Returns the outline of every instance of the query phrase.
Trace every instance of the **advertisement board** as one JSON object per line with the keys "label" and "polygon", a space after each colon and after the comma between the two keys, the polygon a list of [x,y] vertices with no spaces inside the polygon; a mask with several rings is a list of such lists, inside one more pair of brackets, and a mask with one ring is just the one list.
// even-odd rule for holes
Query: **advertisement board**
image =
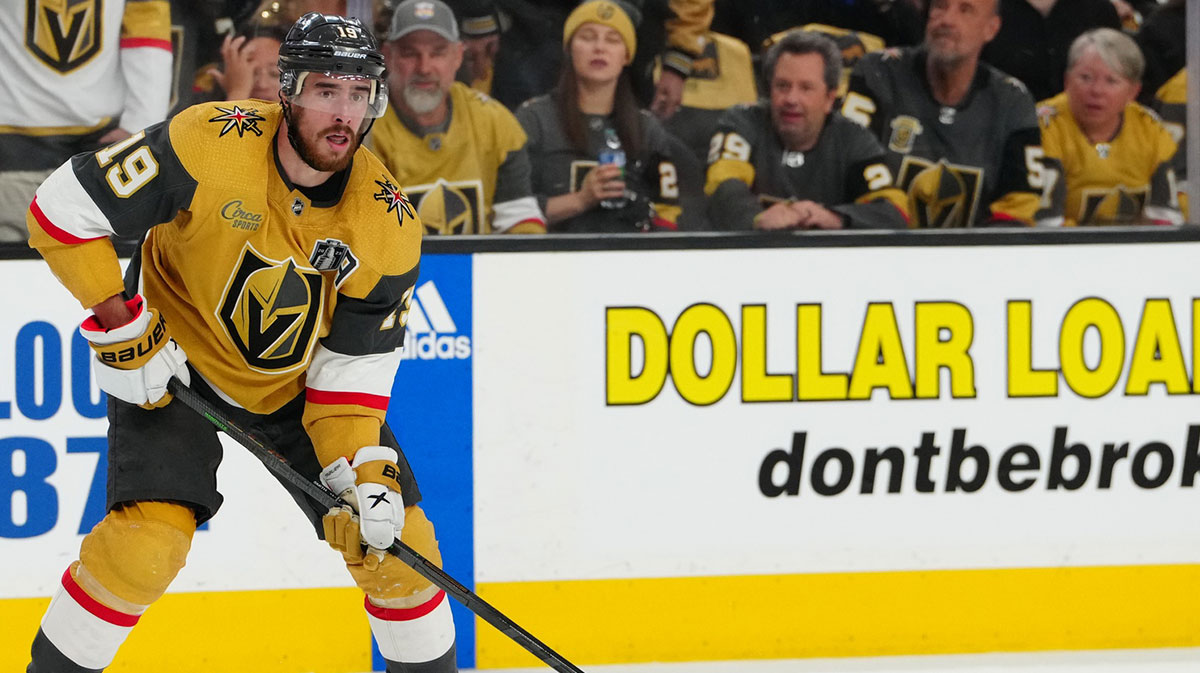
{"label": "advertisement board", "polygon": [[[476,259],[476,396],[475,438],[476,580],[481,595],[510,604],[568,653],[593,662],[758,658],[1195,644],[1196,616],[1177,597],[1200,584],[1200,521],[1190,515],[1200,463],[1200,415],[1196,401],[1197,292],[1190,271],[1195,244],[1170,245],[717,250],[488,255]],[[479,633],[480,666],[526,665],[529,659],[503,640]],[[518,304],[501,295],[513,286],[527,288]],[[513,536],[513,521],[537,522]]]}

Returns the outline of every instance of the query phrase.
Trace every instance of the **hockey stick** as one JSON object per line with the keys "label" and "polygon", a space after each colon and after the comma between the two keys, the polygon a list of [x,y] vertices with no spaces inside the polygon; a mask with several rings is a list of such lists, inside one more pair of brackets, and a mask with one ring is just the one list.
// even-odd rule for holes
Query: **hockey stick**
{"label": "hockey stick", "polygon": [[[584,672],[543,643],[494,607],[397,538],[387,552],[392,554],[440,589],[451,595],[478,617],[482,618],[553,669],[562,673],[582,673]],[[226,418],[216,407],[177,379],[171,378],[167,389],[183,404],[199,414],[247,449],[278,477],[299,489],[325,509],[346,504],[322,485],[307,479],[293,468],[270,443]]]}

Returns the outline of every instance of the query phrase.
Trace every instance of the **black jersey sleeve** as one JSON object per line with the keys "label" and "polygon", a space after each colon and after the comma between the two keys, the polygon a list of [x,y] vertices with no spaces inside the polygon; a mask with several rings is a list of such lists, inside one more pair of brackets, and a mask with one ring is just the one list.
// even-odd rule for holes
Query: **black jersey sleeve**
{"label": "black jersey sleeve", "polygon": [[710,145],[704,192],[708,195],[708,215],[711,226],[719,230],[748,230],[753,228],[755,217],[764,210],[753,190],[756,178],[755,150],[760,130],[756,124],[754,106],[739,105],[729,109],[720,118]]}

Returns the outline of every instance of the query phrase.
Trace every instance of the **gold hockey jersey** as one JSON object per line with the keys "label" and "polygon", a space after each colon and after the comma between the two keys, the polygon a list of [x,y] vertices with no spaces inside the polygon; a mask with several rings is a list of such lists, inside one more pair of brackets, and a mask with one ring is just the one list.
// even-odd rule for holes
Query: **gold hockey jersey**
{"label": "gold hockey jersey", "polygon": [[314,203],[288,181],[275,156],[275,137],[283,116],[279,105],[251,100],[199,105],[99,152],[78,155],[55,171],[40,188],[27,216],[31,245],[39,249],[61,281],[86,308],[122,291],[123,283],[108,236],[145,237],[140,256],[140,287],[148,305],[159,309],[195,370],[227,399],[255,413],[270,413],[301,394],[306,394],[305,421],[322,465],[377,441],[399,360],[407,309],[416,279],[422,226],[411,205],[382,164],[366,149],[358,149],[350,168],[334,176],[336,197]]}
{"label": "gold hockey jersey", "polygon": [[1044,148],[1047,186],[1038,220],[1039,225],[1181,224],[1183,220],[1178,200],[1176,178],[1171,163],[1177,148],[1176,142],[1156,114],[1138,103],[1127,104],[1117,135],[1108,142],[1091,144],[1072,115],[1065,92],[1040,102],[1038,110]]}
{"label": "gold hockey jersey", "polygon": [[368,143],[387,168],[400,180],[416,207],[427,234],[482,234],[508,231],[519,225],[536,225],[544,232],[545,221],[531,190],[529,161],[526,149],[526,134],[512,114],[498,102],[456,81],[450,91],[450,122],[444,132],[419,135],[407,126],[392,106],[374,125]]}

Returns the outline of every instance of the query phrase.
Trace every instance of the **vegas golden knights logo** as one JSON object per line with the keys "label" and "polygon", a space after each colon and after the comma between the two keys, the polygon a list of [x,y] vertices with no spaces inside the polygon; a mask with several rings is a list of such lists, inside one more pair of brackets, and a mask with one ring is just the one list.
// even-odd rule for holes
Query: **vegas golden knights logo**
{"label": "vegas golden knights logo", "polygon": [[902,162],[897,181],[898,186],[905,190],[909,198],[910,210],[919,228],[951,228],[972,226],[980,198],[983,180],[982,171],[974,167],[957,165],[943,161],[933,162],[914,156],[906,156]]}
{"label": "vegas golden knights logo", "polygon": [[415,204],[426,234],[435,235],[482,234],[490,232],[482,202],[482,185],[479,180],[451,181],[439,179],[436,183],[407,188],[408,195]]}
{"label": "vegas golden knights logo", "polygon": [[90,61],[102,48],[103,0],[26,0],[25,46],[41,61],[51,68],[66,75]]}
{"label": "vegas golden knights logo", "polygon": [[297,267],[291,257],[283,261],[269,260],[247,245],[225,291],[224,298],[218,310],[218,316],[230,338],[252,369],[267,373],[281,373],[303,365],[308,357],[322,310],[323,299],[321,274],[313,269]]}
{"label": "vegas golden knights logo", "polygon": [[1137,224],[1148,198],[1148,186],[1130,188],[1123,185],[1119,185],[1113,188],[1086,189],[1082,191],[1080,198],[1081,206],[1077,225],[1126,225]]}

